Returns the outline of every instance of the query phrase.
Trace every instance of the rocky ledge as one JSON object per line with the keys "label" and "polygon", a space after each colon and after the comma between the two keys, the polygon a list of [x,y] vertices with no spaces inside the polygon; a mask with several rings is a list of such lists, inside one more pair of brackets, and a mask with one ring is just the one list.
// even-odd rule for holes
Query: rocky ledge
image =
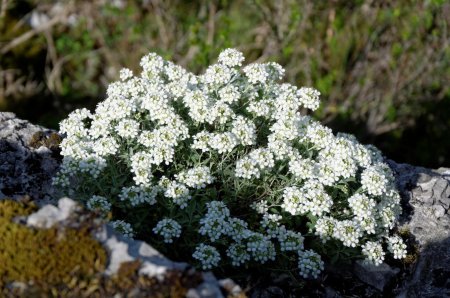
{"label": "rocky ledge", "polygon": [[[401,192],[404,210],[398,230],[409,238],[409,248],[413,250],[407,263],[402,263],[372,267],[357,263],[348,268],[326,268],[325,277],[310,288],[306,286],[307,296],[339,297],[350,296],[382,297],[386,296],[409,297],[450,297],[450,205],[450,169],[444,168],[435,170],[387,161],[396,175],[398,187]],[[37,126],[16,118],[13,113],[0,113],[0,198],[19,198],[26,195],[42,209],[26,217],[26,225],[45,229],[54,225],[73,224],[73,220],[66,221],[70,214],[79,207],[71,200],[66,198],[57,202],[53,200],[53,190],[51,186],[51,178],[57,170],[60,159],[57,145],[60,136],[50,130]],[[171,262],[146,243],[126,238],[114,232],[107,226],[103,226],[92,235],[108,252],[108,265],[105,273],[114,274],[123,263],[140,260],[139,274],[160,278],[172,270],[192,274],[187,263]],[[218,280],[210,273],[197,273],[201,275],[195,287],[186,292],[188,297],[215,297],[239,295],[246,297],[240,287],[230,280]],[[250,297],[295,297],[296,294],[289,293],[284,284],[283,276],[277,276],[272,279],[257,282],[248,293]]]}

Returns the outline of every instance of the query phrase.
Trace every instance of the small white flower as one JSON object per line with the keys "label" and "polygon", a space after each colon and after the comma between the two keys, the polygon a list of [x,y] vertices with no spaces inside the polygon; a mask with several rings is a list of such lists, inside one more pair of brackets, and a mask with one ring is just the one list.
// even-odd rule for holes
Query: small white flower
{"label": "small white flower", "polygon": [[130,187],[123,187],[119,196],[121,201],[129,201],[132,206],[136,206],[145,203],[152,205],[156,203],[156,197],[158,193],[158,189],[155,187],[148,187],[132,186]]}
{"label": "small white flower", "polygon": [[137,136],[139,128],[139,124],[137,121],[130,119],[124,119],[119,122],[115,129],[117,131],[118,135],[124,138],[134,138]]}
{"label": "small white flower", "polygon": [[227,250],[227,255],[231,260],[232,265],[235,266],[239,266],[249,261],[251,257],[247,250],[245,245],[237,243],[230,245],[228,249]]}
{"label": "small white flower", "polygon": [[127,68],[124,68],[120,70],[120,79],[123,81],[125,81],[133,77],[133,74],[131,70]]}
{"label": "small white flower", "polygon": [[219,93],[220,101],[226,103],[231,104],[236,102],[240,99],[241,95],[241,94],[236,86],[231,85],[227,85],[225,86],[219,90]]}
{"label": "small white flower", "polygon": [[270,260],[275,260],[276,254],[275,247],[273,243],[265,236],[259,233],[251,232],[249,231],[246,238],[247,244],[247,250],[255,261],[259,262],[263,264]]}
{"label": "small white flower", "polygon": [[213,135],[208,144],[212,149],[217,150],[218,153],[221,154],[228,152],[231,152],[239,143],[239,141],[237,137],[231,132],[227,132],[223,133],[218,133]]}
{"label": "small white flower", "polygon": [[373,264],[378,266],[379,265],[384,261],[385,252],[384,252],[381,244],[377,242],[369,241],[362,245],[362,250],[363,254],[367,257],[366,261]]}
{"label": "small white flower", "polygon": [[242,53],[234,49],[226,49],[220,53],[218,60],[218,62],[229,67],[232,67],[241,66],[245,58],[244,57]]}
{"label": "small white flower", "polygon": [[307,203],[307,199],[298,187],[288,187],[284,190],[283,195],[283,202],[281,206],[285,211],[291,213],[289,214],[296,215],[305,214],[308,210]]}
{"label": "small white flower", "polygon": [[319,107],[320,102],[319,98],[321,93],[317,90],[312,88],[303,87],[298,90],[298,95],[303,106],[314,111]]}
{"label": "small white flower", "polygon": [[356,194],[352,196],[348,199],[348,201],[349,205],[356,217],[360,219],[370,218],[374,216],[375,214],[375,208],[376,204],[375,200],[368,198],[366,195],[362,194]]}
{"label": "small white flower", "polygon": [[299,274],[305,278],[314,277],[312,278],[317,278],[318,276],[324,268],[324,263],[321,259],[320,255],[312,250],[300,250],[298,253],[299,258],[298,265],[299,270]]}
{"label": "small white flower", "polygon": [[241,242],[246,236],[246,232],[248,229],[248,223],[238,218],[229,218],[228,221],[228,227],[226,230],[228,234],[233,240],[237,242]]}
{"label": "small white flower", "polygon": [[402,259],[406,257],[407,252],[406,250],[407,246],[399,236],[393,236],[387,238],[388,247],[388,251],[394,255],[392,256],[396,259]]}
{"label": "small white flower", "polygon": [[142,58],[140,62],[140,65],[143,69],[142,73],[142,77],[150,80],[154,80],[158,78],[158,76],[162,73],[164,65],[164,61],[161,57],[154,53],[150,53]]}
{"label": "small white flower", "polygon": [[303,249],[304,248],[303,241],[304,243],[304,238],[301,233],[290,230],[286,230],[279,233],[278,238],[279,243],[280,241],[280,247],[281,251],[298,251]]}
{"label": "small white flower", "polygon": [[108,199],[102,196],[94,195],[87,201],[87,205],[86,205],[88,209],[93,210],[99,211],[103,213],[106,213],[110,211],[111,209],[111,204],[108,200]]}
{"label": "small white flower", "polygon": [[216,85],[220,86],[225,84],[229,82],[230,81],[232,76],[232,72],[228,66],[220,64],[214,64],[207,68],[204,75],[202,76],[202,80],[207,84],[212,85]]}
{"label": "small white flower", "polygon": [[282,216],[277,214],[271,214],[265,213],[267,214],[263,214],[263,218],[260,222],[262,227],[266,230],[267,235],[271,238],[275,238],[281,233],[286,231],[285,227],[279,223],[282,219]]}
{"label": "small white flower", "polygon": [[164,238],[164,242],[168,243],[172,243],[173,242],[173,238],[179,238],[181,234],[181,225],[173,219],[166,218],[161,220],[157,223],[157,224],[155,228],[153,228],[153,232],[163,237]]}
{"label": "small white flower", "polygon": [[193,149],[198,149],[204,152],[206,152],[210,150],[210,148],[209,144],[213,136],[211,133],[204,131],[202,131],[193,136],[194,142],[192,146]]}
{"label": "small white flower", "polygon": [[233,127],[231,131],[238,140],[242,145],[247,146],[255,144],[256,140],[256,127],[254,123],[248,119],[242,116],[238,116],[233,120],[232,127]]}
{"label": "small white flower", "polygon": [[255,210],[256,212],[260,214],[264,214],[268,212],[269,207],[267,203],[268,202],[261,200],[263,201],[260,201],[252,203],[251,208]]}
{"label": "small white flower", "polygon": [[331,238],[334,234],[335,227],[336,225],[335,221],[336,221],[334,218],[325,216],[326,217],[319,218],[316,223],[315,228],[315,235],[317,235],[321,238],[323,242],[325,242]]}
{"label": "small white flower", "polygon": [[388,180],[379,164],[366,168],[362,173],[361,176],[361,183],[364,190],[368,193],[375,196],[379,196],[386,192],[388,184]]}
{"label": "small white flower", "polygon": [[348,220],[342,221],[335,221],[335,228],[333,232],[333,237],[343,242],[344,245],[350,247],[356,247],[359,242],[362,235],[362,232],[358,224],[354,221]]}
{"label": "small white flower", "polygon": [[133,238],[134,236],[134,232],[130,224],[122,220],[117,220],[113,221],[110,221],[109,224],[118,232],[122,234],[126,237],[129,238]]}
{"label": "small white flower", "polygon": [[212,177],[209,167],[203,166],[201,167],[197,167],[184,171],[180,172],[180,173],[175,175],[175,177],[179,182],[183,183],[189,187],[194,188],[200,189],[205,187],[210,184],[214,181],[214,177]]}
{"label": "small white flower", "polygon": [[221,259],[219,253],[215,247],[209,245],[205,245],[203,243],[196,247],[194,254],[193,252],[193,258],[198,260],[201,264],[203,270],[207,270],[216,267]]}
{"label": "small white flower", "polygon": [[254,84],[258,83],[262,83],[262,84],[266,83],[269,78],[269,74],[266,68],[263,64],[251,64],[247,66],[243,68],[243,70],[248,79],[250,83]]}
{"label": "small white flower", "polygon": [[258,165],[256,161],[247,156],[246,157],[239,159],[236,163],[236,168],[235,173],[236,177],[239,177],[247,179],[252,179],[253,177],[258,178],[260,177],[260,170],[257,165]]}
{"label": "small white flower", "polygon": [[184,184],[176,182],[177,181],[172,181],[167,187],[165,191],[164,192],[164,196],[168,198],[171,198],[175,204],[179,205],[180,208],[183,209],[188,206],[187,205],[187,204],[191,198],[188,188]]}

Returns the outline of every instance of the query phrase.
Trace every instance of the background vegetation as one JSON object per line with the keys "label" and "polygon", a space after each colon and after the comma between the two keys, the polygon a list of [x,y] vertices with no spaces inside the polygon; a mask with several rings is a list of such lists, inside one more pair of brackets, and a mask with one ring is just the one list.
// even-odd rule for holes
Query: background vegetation
{"label": "background vegetation", "polygon": [[322,108],[314,115],[335,130],[353,133],[363,142],[375,144],[389,157],[397,161],[432,167],[450,166],[450,27],[450,2],[443,0],[355,0],[313,1],[291,0],[217,0],[213,1],[149,0],[133,1],[113,0],[72,0],[68,1],[30,0],[26,1],[2,0],[0,10],[0,110],[12,111],[21,117],[56,129],[60,120],[76,107],[92,107],[103,98],[107,84],[118,78],[118,71],[124,66],[139,72],[139,58],[151,50],[196,72],[200,72],[216,58],[222,48],[235,47],[244,52],[248,62],[274,60],[286,68],[286,81],[299,86],[313,86],[322,92]]}

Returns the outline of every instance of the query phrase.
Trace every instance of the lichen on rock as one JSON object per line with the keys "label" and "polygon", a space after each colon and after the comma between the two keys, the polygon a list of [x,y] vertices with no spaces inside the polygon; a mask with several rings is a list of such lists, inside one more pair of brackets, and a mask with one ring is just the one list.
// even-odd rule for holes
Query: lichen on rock
{"label": "lichen on rock", "polygon": [[107,258],[107,251],[91,236],[89,227],[85,226],[78,229],[61,229],[54,227],[47,229],[38,229],[30,228],[19,222],[14,222],[15,217],[30,214],[35,207],[10,200],[1,200],[0,205],[0,236],[1,240],[0,245],[0,273],[2,286],[11,282],[20,282],[28,284],[57,286],[69,282],[73,277],[88,278],[104,270]]}

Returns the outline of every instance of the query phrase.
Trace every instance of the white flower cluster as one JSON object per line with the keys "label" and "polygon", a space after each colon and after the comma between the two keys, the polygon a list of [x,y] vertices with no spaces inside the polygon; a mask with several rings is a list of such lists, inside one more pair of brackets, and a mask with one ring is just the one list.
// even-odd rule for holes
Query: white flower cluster
{"label": "white flower cluster", "polygon": [[205,188],[207,184],[211,184],[214,180],[214,176],[212,178],[209,167],[198,167],[187,170],[188,171],[183,171],[175,175],[175,178],[180,182],[191,188],[198,188],[196,189]]}
{"label": "white flower cluster", "polygon": [[342,221],[336,221],[336,225],[333,233],[333,237],[338,240],[342,241],[343,245],[350,247],[355,247],[358,245],[363,234],[359,226],[355,221],[349,220],[344,220]]}
{"label": "white flower cluster", "polygon": [[178,205],[182,209],[186,208],[189,200],[191,199],[191,197],[189,193],[189,190],[185,184],[177,182],[178,181],[171,181],[167,187],[166,187],[164,192],[164,196],[168,198],[171,198],[174,203]]}
{"label": "white flower cluster", "polygon": [[378,265],[381,264],[384,260],[385,253],[383,250],[381,243],[377,242],[369,241],[362,245],[362,250],[363,254],[367,257],[366,261],[373,263],[374,265]]}
{"label": "white flower cluster", "polygon": [[260,233],[248,231],[248,236],[246,237],[247,247],[247,251],[249,251],[253,259],[261,263],[264,263],[270,260],[275,260],[276,254],[275,245],[270,241],[269,237],[264,235]]}
{"label": "white flower cluster", "polygon": [[105,214],[111,211],[111,204],[108,200],[108,199],[102,196],[93,195],[88,201],[87,200],[86,206],[88,209],[98,211]]}
{"label": "white flower cluster", "polygon": [[182,228],[180,224],[174,220],[172,219],[166,218],[159,221],[156,226],[153,230],[154,233],[160,235],[164,238],[164,242],[168,243],[172,243],[173,242],[173,238],[179,238],[181,234],[181,230]]}
{"label": "white flower cluster", "polygon": [[197,246],[195,251],[193,254],[193,258],[196,259],[201,262],[203,270],[213,269],[211,268],[216,267],[221,259],[220,254],[215,247],[208,245],[206,245],[202,243],[198,246]]}
{"label": "white flower cluster", "polygon": [[333,203],[332,199],[325,191],[323,185],[318,182],[314,180],[308,180],[300,189],[296,187],[289,187],[285,189],[283,197],[283,203],[281,207],[288,212],[293,215],[305,214],[309,212],[314,215],[319,215],[330,212],[330,209]]}
{"label": "white flower cluster", "polygon": [[363,189],[367,191],[368,194],[376,196],[379,196],[386,192],[389,181],[384,172],[383,166],[378,164],[369,167],[364,170],[361,175],[361,182]]}
{"label": "white flower cluster", "polygon": [[[387,243],[388,251],[398,258],[406,256],[405,245],[397,236],[389,237],[401,211],[400,200],[391,171],[376,148],[360,144],[353,135],[333,134],[332,130],[300,112],[305,109],[316,110],[319,106],[319,91],[308,87],[299,87],[280,82],[285,70],[276,63],[256,63],[241,67],[245,56],[235,49],[226,49],[219,56],[218,62],[208,67],[203,75],[195,75],[153,53],[141,58],[141,75],[134,75],[128,68],[120,71],[120,80],[108,86],[106,101],[100,102],[93,113],[85,109],[75,110],[61,123],[60,132],[66,136],[61,144],[63,163],[53,182],[76,194],[89,208],[109,212],[116,218],[115,210],[125,208],[119,217],[144,213],[134,211],[145,207],[157,223],[153,231],[169,243],[183,231],[195,236],[192,240],[197,247],[193,256],[207,270],[219,265],[221,251],[232,265],[238,266],[253,262],[264,263],[276,259],[277,255],[297,254],[300,275],[315,278],[324,267],[320,256],[312,250],[305,250],[301,226],[306,225],[326,246],[329,239],[339,240],[344,246],[358,247],[368,260],[377,264],[383,261],[384,253],[381,247]],[[131,225],[121,219],[112,224],[128,235],[134,234]],[[170,218],[191,223],[184,227]],[[139,223],[139,236],[145,232]]]}
{"label": "white flower cluster", "polygon": [[129,201],[132,206],[136,206],[145,203],[152,205],[156,203],[156,197],[158,193],[158,189],[155,187],[149,188],[151,189],[144,188],[140,186],[133,186],[129,187],[123,187],[119,196],[122,201]]}
{"label": "white flower cluster", "polygon": [[280,232],[278,236],[278,239],[280,243],[280,250],[283,251],[293,251],[297,252],[303,249],[304,248],[303,244],[304,238],[301,234],[301,233],[290,230],[287,230]]}
{"label": "white flower cluster", "polygon": [[199,233],[202,235],[207,235],[212,243],[221,237],[222,234],[228,234],[229,227],[228,220],[230,213],[229,209],[225,205],[224,203],[217,201],[213,201],[207,204],[208,212],[200,221],[201,228],[200,226]]}
{"label": "white flower cluster", "polygon": [[114,220],[116,221],[111,221],[109,222],[114,229],[124,235],[125,237],[132,238],[134,237],[134,231],[131,225],[131,224],[128,223],[122,220]]}
{"label": "white flower cluster", "polygon": [[298,263],[299,273],[302,276],[306,278],[311,277],[317,278],[317,277],[324,268],[324,263],[321,258],[319,254],[318,254],[312,250],[307,250],[303,251],[299,251],[298,256],[299,254],[299,259]]}
{"label": "white flower cluster", "polygon": [[231,260],[232,265],[235,266],[239,266],[246,263],[246,262],[250,261],[251,257],[247,249],[246,245],[239,243],[233,243],[227,250],[227,255]]}
{"label": "white flower cluster", "polygon": [[245,157],[237,161],[236,166],[236,176],[249,179],[253,176],[259,178],[261,173],[266,170],[270,169],[274,166],[275,162],[273,154],[269,149],[263,148],[259,148],[252,151]]}
{"label": "white flower cluster", "polygon": [[393,237],[388,237],[388,251],[392,253],[394,258],[397,259],[401,259],[406,257],[406,245],[403,241],[399,236],[391,236]]}

